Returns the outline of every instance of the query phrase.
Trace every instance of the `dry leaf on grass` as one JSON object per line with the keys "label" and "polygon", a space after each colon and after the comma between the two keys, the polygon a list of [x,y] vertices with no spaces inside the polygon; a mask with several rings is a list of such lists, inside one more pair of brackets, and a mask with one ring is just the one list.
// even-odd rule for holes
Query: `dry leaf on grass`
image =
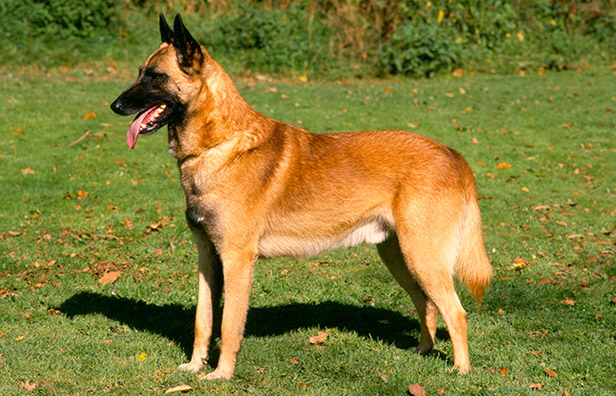
{"label": "dry leaf on grass", "polygon": [[34,392],[37,386],[36,383],[30,383],[29,379],[24,381],[21,381],[20,386],[19,384],[20,389],[22,389],[28,392]]}
{"label": "dry leaf on grass", "polygon": [[120,271],[111,271],[106,273],[99,279],[99,283],[103,285],[110,284],[114,283],[119,277],[120,277],[121,273]]}
{"label": "dry leaf on grass", "polygon": [[321,331],[317,333],[319,334],[318,335],[310,337],[309,342],[310,340],[310,343],[315,345],[318,344],[322,344],[327,340],[328,334],[325,332]]}
{"label": "dry leaf on grass", "polygon": [[544,371],[548,376],[553,377],[557,377],[558,375],[554,370],[546,369]]}
{"label": "dry leaf on grass", "polygon": [[194,388],[188,385],[180,385],[167,389],[165,392],[165,394],[167,394],[179,392],[184,392],[189,391],[193,389]]}
{"label": "dry leaf on grass", "polygon": [[418,384],[412,384],[408,386],[409,393],[413,396],[426,396],[427,394],[424,388]]}

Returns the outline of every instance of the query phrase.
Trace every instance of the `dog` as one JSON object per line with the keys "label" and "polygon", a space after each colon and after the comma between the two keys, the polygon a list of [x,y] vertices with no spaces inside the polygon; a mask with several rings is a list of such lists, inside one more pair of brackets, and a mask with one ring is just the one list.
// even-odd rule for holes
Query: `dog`
{"label": "dog", "polygon": [[[191,35],[178,14],[171,29],[161,12],[160,17],[161,43],[140,68],[137,80],[110,105],[113,112],[125,116],[138,114],[127,131],[127,145],[133,149],[140,135],[150,135],[167,124],[170,154],[176,159],[186,200],[186,219],[198,250],[199,283],[192,359],[178,368],[197,373],[206,366],[214,324],[221,322],[220,356],[215,370],[205,375],[206,379],[228,379],[233,376],[243,337],[254,267],[259,257],[287,256],[305,258],[336,247],[351,247],[363,242],[376,245],[378,253],[396,280],[412,298],[420,320],[420,338],[417,350],[424,355],[433,349],[439,311],[447,327],[453,347],[453,366],[464,374],[470,370],[467,340],[467,315],[454,288],[453,276],[457,275],[480,302],[492,275],[492,268],[485,251],[474,176],[468,164],[458,152],[427,137],[400,130],[363,131],[350,133],[316,134],[259,114],[244,101],[226,72]],[[220,304],[224,285],[224,308]]]}

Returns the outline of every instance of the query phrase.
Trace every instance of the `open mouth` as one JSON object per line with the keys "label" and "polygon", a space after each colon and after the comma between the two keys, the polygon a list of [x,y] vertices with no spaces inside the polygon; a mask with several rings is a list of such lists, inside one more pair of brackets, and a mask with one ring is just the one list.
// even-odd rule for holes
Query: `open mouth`
{"label": "open mouth", "polygon": [[132,149],[135,147],[139,134],[148,135],[153,133],[162,127],[167,123],[172,112],[170,108],[165,104],[159,104],[140,113],[131,124],[127,133],[127,144]]}

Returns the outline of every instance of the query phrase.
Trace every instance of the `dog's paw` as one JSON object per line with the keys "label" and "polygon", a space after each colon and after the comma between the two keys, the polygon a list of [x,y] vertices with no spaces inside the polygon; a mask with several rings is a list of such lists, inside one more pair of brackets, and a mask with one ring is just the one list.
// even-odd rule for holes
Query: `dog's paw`
{"label": "dog's paw", "polygon": [[203,374],[199,376],[199,379],[212,380],[225,379],[229,379],[233,377],[233,373],[226,372],[222,370],[218,369],[216,369],[216,370],[208,374]]}
{"label": "dog's paw", "polygon": [[431,353],[434,345],[431,343],[421,344],[421,343],[416,347],[414,348],[415,352],[416,352],[421,355],[427,355]]}
{"label": "dog's paw", "polygon": [[450,372],[455,372],[456,370],[461,374],[467,374],[470,372],[471,368],[470,363],[466,362],[462,364],[454,364],[454,365],[450,370]]}
{"label": "dog's paw", "polygon": [[191,361],[191,362],[179,365],[178,368],[179,370],[196,373],[202,370],[205,366],[204,362],[198,361]]}

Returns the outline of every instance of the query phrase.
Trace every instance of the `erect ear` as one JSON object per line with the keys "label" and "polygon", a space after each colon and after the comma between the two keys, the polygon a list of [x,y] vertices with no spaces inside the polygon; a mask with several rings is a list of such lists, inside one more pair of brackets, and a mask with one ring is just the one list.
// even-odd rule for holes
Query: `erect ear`
{"label": "erect ear", "polygon": [[159,24],[161,37],[161,41],[165,43],[172,44],[172,42],[174,34],[173,30],[170,28],[167,22],[163,13],[161,12],[159,15]]}
{"label": "erect ear", "polygon": [[175,17],[174,24],[174,30],[173,45],[177,51],[177,58],[179,66],[186,72],[190,74],[193,72],[199,72],[204,58],[201,48],[197,41],[192,36],[186,28],[183,23],[181,16],[179,14]]}

